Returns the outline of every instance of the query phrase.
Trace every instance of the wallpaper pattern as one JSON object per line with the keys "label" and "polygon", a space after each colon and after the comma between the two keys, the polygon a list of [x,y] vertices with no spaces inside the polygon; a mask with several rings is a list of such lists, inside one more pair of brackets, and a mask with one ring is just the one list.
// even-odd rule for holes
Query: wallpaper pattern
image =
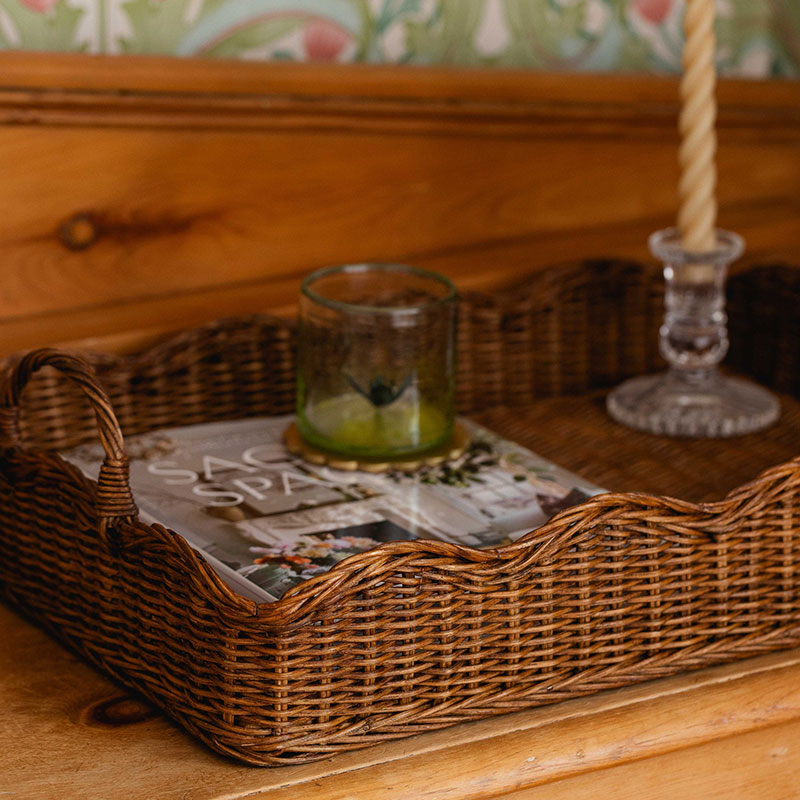
{"label": "wallpaper pattern", "polygon": [[[148,53],[233,59],[429,64],[581,71],[677,72],[680,66],[682,0],[0,0],[0,48],[101,53]],[[717,0],[718,63],[722,74],[752,77],[800,76],[800,0]]]}

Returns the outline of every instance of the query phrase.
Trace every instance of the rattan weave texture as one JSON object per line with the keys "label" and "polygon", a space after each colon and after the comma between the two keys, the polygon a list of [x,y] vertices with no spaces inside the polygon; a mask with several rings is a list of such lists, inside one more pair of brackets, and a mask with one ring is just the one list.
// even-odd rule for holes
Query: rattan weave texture
{"label": "rattan weave texture", "polygon": [[[287,411],[292,403],[292,331],[286,324],[259,317],[206,326],[132,359],[94,358],[110,399],[83,363],[53,350],[26,357],[9,376],[0,421],[4,447],[0,464],[0,583],[7,598],[104,671],[142,692],[212,748],[251,764],[277,764],[306,760],[458,722],[503,713],[768,651],[800,644],[800,590],[797,586],[800,461],[774,468],[720,502],[700,504],[641,494],[606,494],[567,511],[515,544],[493,552],[427,541],[393,543],[352,558],[293,590],[277,603],[257,606],[230,591],[175,533],[137,521],[127,488],[122,438],[111,405],[129,432],[220,418]],[[599,263],[539,279],[529,298],[517,292],[491,299],[469,298],[462,315],[462,408],[473,409],[610,382],[655,362],[655,349],[627,350],[620,331],[646,330],[656,309],[657,280],[630,265]],[[108,455],[99,487],[54,455],[38,450],[96,438],[98,429]],[[27,380],[44,363],[58,367],[79,390],[73,394],[53,372]],[[17,425],[19,398],[25,411]]]}

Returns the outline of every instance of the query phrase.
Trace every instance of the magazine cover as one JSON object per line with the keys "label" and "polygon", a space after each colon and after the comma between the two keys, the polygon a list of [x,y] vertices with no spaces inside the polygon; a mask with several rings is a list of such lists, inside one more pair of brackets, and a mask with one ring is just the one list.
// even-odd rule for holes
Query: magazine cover
{"label": "magazine cover", "polygon": [[[461,420],[472,436],[471,445],[460,459],[412,474],[347,472],[309,464],[285,450],[283,434],[292,416],[256,418],[175,428],[126,439],[132,490],[145,522],[157,521],[185,537],[235,590],[261,602],[277,599],[292,586],[329,569],[344,558],[392,541],[427,538],[490,549],[509,542],[546,522],[553,514],[602,490],[469,420]],[[96,478],[103,455],[100,445],[86,445],[63,454],[92,478]]]}

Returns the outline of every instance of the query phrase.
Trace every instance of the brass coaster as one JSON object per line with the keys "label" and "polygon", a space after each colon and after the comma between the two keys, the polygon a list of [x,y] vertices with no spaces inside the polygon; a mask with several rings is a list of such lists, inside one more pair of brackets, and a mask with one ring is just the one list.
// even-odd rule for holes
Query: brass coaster
{"label": "brass coaster", "polygon": [[407,458],[397,458],[390,461],[360,460],[356,458],[350,459],[344,456],[320,449],[303,440],[295,422],[292,422],[284,433],[284,441],[287,448],[291,453],[300,457],[312,464],[329,466],[334,469],[350,471],[363,471],[374,473],[397,471],[412,473],[423,467],[435,466],[460,457],[467,449],[470,443],[470,435],[462,424],[455,422],[452,438],[446,443],[424,455]]}

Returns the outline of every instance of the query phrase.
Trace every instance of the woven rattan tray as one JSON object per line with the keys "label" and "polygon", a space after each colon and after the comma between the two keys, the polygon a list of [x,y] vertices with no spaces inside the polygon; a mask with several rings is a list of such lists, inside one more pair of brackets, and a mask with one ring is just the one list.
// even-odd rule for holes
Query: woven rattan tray
{"label": "woven rattan tray", "polygon": [[[290,410],[292,400],[293,336],[289,324],[259,316],[207,325],[132,358],[91,357],[96,371],[74,356],[50,350],[30,354],[9,369],[0,417],[4,447],[0,461],[0,582],[5,597],[90,661],[124,684],[139,690],[216,751],[253,764],[279,764],[310,759],[471,719],[513,711],[800,643],[800,600],[797,580],[800,461],[774,468],[718,503],[696,504],[641,494],[606,494],[573,508],[509,547],[484,552],[433,541],[396,542],[347,560],[291,591],[277,603],[258,606],[230,591],[179,537],[163,528],[140,523],[128,486],[124,445],[117,419],[130,434],[163,426]],[[461,404],[466,410],[590,387],[651,366],[654,350],[624,351],[618,332],[646,330],[657,309],[658,281],[633,265],[597,262],[540,278],[527,295],[516,292],[491,298],[467,298],[461,320]],[[90,440],[99,433],[107,456],[97,484],[47,450]]]}

